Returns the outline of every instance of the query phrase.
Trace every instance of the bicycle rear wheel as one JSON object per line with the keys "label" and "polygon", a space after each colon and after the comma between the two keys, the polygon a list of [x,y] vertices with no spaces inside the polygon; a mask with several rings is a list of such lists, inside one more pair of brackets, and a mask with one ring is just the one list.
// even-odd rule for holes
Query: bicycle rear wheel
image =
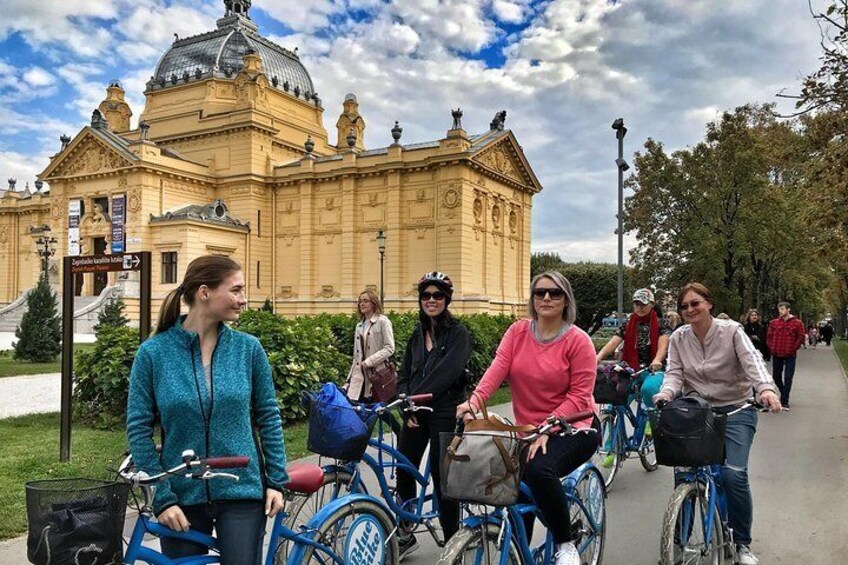
{"label": "bicycle rear wheel", "polygon": [[[586,508],[585,512],[576,504],[571,504],[570,512],[571,518],[571,525],[574,543],[580,553],[581,565],[599,565],[602,561],[605,543],[606,521],[606,510],[605,505],[606,491],[601,473],[595,467],[586,467],[574,486],[574,495],[581,500]],[[596,532],[592,526],[592,521],[600,527]]]}
{"label": "bicycle rear wheel", "polygon": [[466,526],[459,530],[447,543],[437,565],[464,565],[468,564],[481,565],[499,565],[503,551],[507,552],[507,565],[520,565],[521,561],[520,553],[514,538],[502,541],[502,547],[498,547],[498,543],[501,526],[489,523],[475,528]]}
{"label": "bicycle rear wheel", "polygon": [[599,448],[592,458],[592,463],[598,470],[603,478],[605,487],[609,489],[624,459],[624,439],[618,428],[619,413],[615,412],[602,414],[600,421],[601,440]]}
{"label": "bicycle rear wheel", "polygon": [[[358,500],[342,506],[325,520],[318,529],[314,537],[316,541],[328,547],[348,565],[396,565],[399,561],[399,551],[394,519],[377,503],[371,500]],[[324,565],[333,562],[323,551],[310,547],[305,550],[300,565],[316,564]]]}
{"label": "bicycle rear wheel", "polygon": [[[308,495],[292,493],[290,499],[286,501],[284,509],[287,515],[285,524],[294,531],[299,531],[300,526],[306,525],[313,516],[329,502],[341,496],[354,492],[367,493],[365,488],[361,481],[355,491],[352,487],[353,475],[347,470],[325,471],[323,485],[314,493]],[[285,565],[293,544],[288,540],[282,540],[276,551],[274,565]]]}
{"label": "bicycle rear wheel", "polygon": [[697,483],[686,483],[677,487],[673,493],[664,516],[661,543],[660,565],[724,565],[724,534],[717,510],[713,513],[713,521],[707,525],[707,516],[712,500],[707,498],[704,485]]}
{"label": "bicycle rear wheel", "polygon": [[639,449],[639,455],[640,461],[644,469],[649,472],[655,471],[658,467],[656,454],[653,437],[645,436]]}

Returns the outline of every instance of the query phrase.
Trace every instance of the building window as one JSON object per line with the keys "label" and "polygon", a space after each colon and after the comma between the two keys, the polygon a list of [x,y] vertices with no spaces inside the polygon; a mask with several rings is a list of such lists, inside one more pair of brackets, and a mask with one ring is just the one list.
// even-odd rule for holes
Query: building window
{"label": "building window", "polygon": [[261,262],[257,260],[256,267],[256,287],[260,289],[260,272]]}
{"label": "building window", "polygon": [[177,282],[177,252],[164,252],[161,254],[162,258],[162,275],[161,282],[164,284],[173,284]]}

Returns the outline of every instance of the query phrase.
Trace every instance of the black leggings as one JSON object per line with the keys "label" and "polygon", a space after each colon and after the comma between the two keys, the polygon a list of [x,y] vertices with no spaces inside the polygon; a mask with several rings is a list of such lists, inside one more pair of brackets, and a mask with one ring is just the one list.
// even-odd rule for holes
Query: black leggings
{"label": "black leggings", "polygon": [[[459,503],[441,496],[440,472],[441,462],[440,432],[453,432],[456,425],[455,406],[449,410],[441,409],[435,413],[418,412],[416,416],[419,427],[411,428],[404,424],[398,442],[398,450],[410,460],[417,468],[429,443],[431,462],[431,476],[434,494],[439,505],[439,517],[445,540],[447,540],[457,532],[459,525]],[[397,477],[397,489],[399,497],[404,501],[416,498],[416,489],[417,483],[411,475],[399,469]]]}
{"label": "black leggings", "polygon": [[[571,542],[573,538],[570,525],[569,505],[560,479],[566,476],[591,458],[598,446],[597,434],[580,433],[572,436],[551,436],[547,444],[547,453],[543,455],[540,449],[533,459],[526,464],[523,473],[523,480],[530,489],[536,504],[547,522],[555,543]],[[528,539],[532,539],[533,525],[535,518],[533,514],[526,514],[525,519]],[[597,428],[598,424],[596,418],[592,425]]]}

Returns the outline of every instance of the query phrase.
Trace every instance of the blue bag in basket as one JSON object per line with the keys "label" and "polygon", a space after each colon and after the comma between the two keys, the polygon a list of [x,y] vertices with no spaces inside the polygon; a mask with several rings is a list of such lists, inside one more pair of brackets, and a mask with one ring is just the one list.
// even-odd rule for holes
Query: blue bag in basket
{"label": "blue bag in basket", "polygon": [[310,406],[308,444],[308,449],[317,454],[342,460],[355,460],[360,458],[367,447],[376,418],[376,413],[355,409],[342,391],[333,383],[325,383],[317,394],[309,395]]}

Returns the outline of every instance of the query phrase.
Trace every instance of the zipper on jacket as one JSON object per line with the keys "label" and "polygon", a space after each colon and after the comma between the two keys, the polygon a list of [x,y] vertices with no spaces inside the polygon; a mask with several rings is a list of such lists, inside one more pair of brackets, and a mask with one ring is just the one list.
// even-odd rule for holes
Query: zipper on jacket
{"label": "zipper on jacket", "polygon": [[[209,387],[210,401],[210,409],[208,417],[204,406],[196,371],[196,364],[194,354],[194,341],[192,338],[191,347],[191,351],[192,367],[201,414],[204,421],[206,458],[210,456],[210,435],[211,419],[214,408],[214,377],[213,373],[214,365],[214,360],[220,338],[219,336],[212,354],[210,362],[210,383]],[[204,481],[207,498],[207,503],[212,504],[211,488],[208,480]],[[201,351],[201,365],[202,363],[202,348]]]}

